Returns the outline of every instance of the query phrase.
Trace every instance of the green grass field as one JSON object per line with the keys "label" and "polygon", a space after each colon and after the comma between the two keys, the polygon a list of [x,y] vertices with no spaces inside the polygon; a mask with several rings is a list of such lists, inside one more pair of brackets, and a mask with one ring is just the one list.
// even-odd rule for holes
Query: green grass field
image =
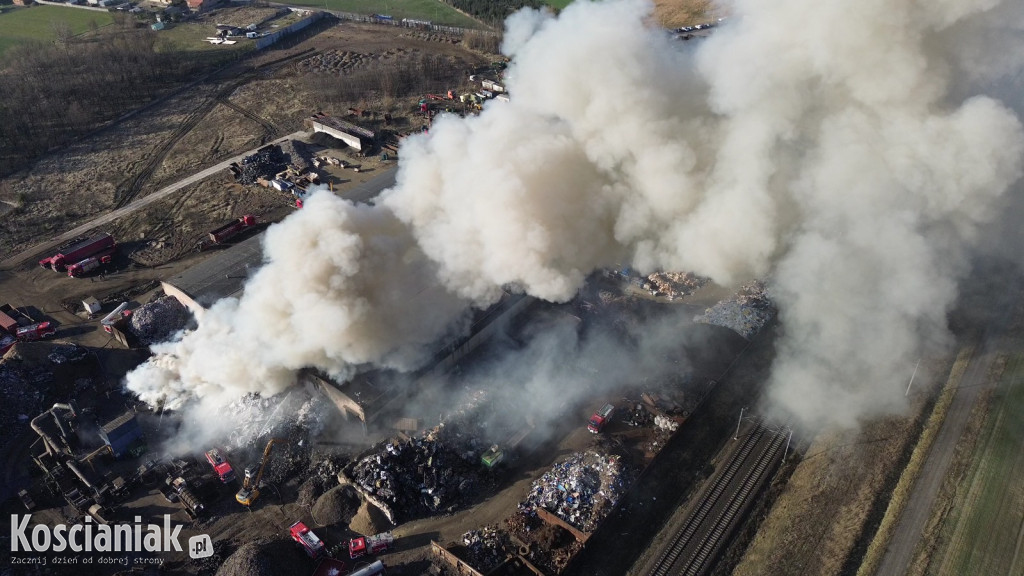
{"label": "green grass field", "polygon": [[933,562],[929,573],[945,575],[984,574],[1024,575],[1024,550],[1021,551],[1024,525],[1024,446],[1024,364],[1024,354],[1011,357],[995,394],[969,472],[966,495],[948,517],[940,562]]}
{"label": "green grass field", "polygon": [[290,4],[325,8],[333,10],[365,14],[387,14],[397,19],[407,18],[430,21],[436,24],[474,28],[483,28],[479,22],[467,17],[438,0],[291,0]]}
{"label": "green grass field", "polygon": [[78,34],[89,30],[92,21],[98,26],[105,26],[114,22],[110,13],[68,7],[48,6],[33,6],[31,7],[5,7],[0,14],[0,56],[11,47],[28,41],[50,41],[55,38],[54,23],[66,22],[74,33]]}
{"label": "green grass field", "polygon": [[211,44],[204,39],[213,35],[214,31],[213,26],[208,24],[176,23],[163,30],[156,32],[157,36],[156,50],[160,52],[202,52],[204,57],[222,54],[227,59],[235,52],[244,52],[254,49],[255,45],[253,41],[239,40],[237,44],[228,46]]}

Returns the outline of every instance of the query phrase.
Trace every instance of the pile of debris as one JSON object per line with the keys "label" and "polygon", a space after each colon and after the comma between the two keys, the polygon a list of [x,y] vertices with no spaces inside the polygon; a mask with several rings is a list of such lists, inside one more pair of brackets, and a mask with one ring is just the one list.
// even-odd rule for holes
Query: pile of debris
{"label": "pile of debris", "polygon": [[418,437],[403,441],[391,440],[378,445],[372,453],[361,458],[346,468],[345,473],[368,494],[386,506],[386,513],[394,523],[431,514],[450,512],[459,507],[467,496],[473,493],[479,478],[478,459],[479,453],[475,451],[460,452],[444,440],[443,424]]}
{"label": "pile of debris", "polygon": [[190,311],[175,298],[171,296],[164,296],[133,311],[129,321],[128,330],[137,339],[141,345],[146,346],[168,340],[176,333],[186,328],[192,317]]}
{"label": "pile of debris", "polygon": [[731,329],[748,340],[752,338],[774,317],[776,311],[763,282],[755,281],[743,287],[733,298],[718,303],[711,308],[706,309],[705,314],[695,317],[694,321],[720,326]]}
{"label": "pile of debris", "polygon": [[535,516],[530,516],[521,511],[514,514],[505,521],[509,533],[529,546],[525,558],[547,574],[560,574],[575,555],[581,550],[583,545],[575,537],[562,527],[544,523]]}
{"label": "pile of debris", "polygon": [[652,414],[645,408],[643,404],[637,403],[631,409],[627,411],[624,417],[626,424],[632,427],[644,427],[652,423]]}
{"label": "pile of debris", "polygon": [[709,282],[708,278],[698,276],[689,272],[658,272],[647,276],[647,281],[643,284],[643,288],[655,294],[663,294],[670,300],[689,295]]}
{"label": "pile of debris", "polygon": [[534,481],[530,493],[524,501],[519,504],[519,510],[532,515],[538,507],[543,507],[571,525],[585,532],[592,532],[615,505],[633,480],[633,474],[617,455],[605,455],[592,451],[574,453],[565,460],[556,464],[538,480]]}
{"label": "pile of debris", "polygon": [[280,152],[286,164],[300,174],[307,172],[312,165],[310,159],[312,155],[307,144],[301,141],[293,140],[287,140],[279,145]]}
{"label": "pile of debris", "polygon": [[311,511],[315,522],[324,526],[331,526],[341,524],[347,525],[358,510],[361,503],[358,495],[351,486],[336,486],[318,498]]}
{"label": "pile of debris", "polygon": [[658,415],[654,419],[654,423],[657,428],[670,432],[674,432],[679,428],[679,423],[666,416]]}
{"label": "pile of debris", "polygon": [[254,154],[247,156],[238,164],[232,165],[231,170],[238,182],[245,185],[256,184],[260,178],[269,178],[287,166],[288,162],[279,146],[269,145],[258,150]]}
{"label": "pile of debris", "polygon": [[51,388],[54,382],[54,372],[42,367],[24,368],[19,363],[4,360],[0,365],[0,396],[3,400],[0,404],[0,426],[4,430],[3,439],[0,443],[0,449],[9,441],[16,438],[28,428],[30,419],[42,411],[42,403],[45,392]]}
{"label": "pile of debris", "polygon": [[496,525],[489,525],[477,530],[471,530],[463,534],[462,541],[466,548],[466,561],[480,573],[487,574],[503,562],[509,554],[509,550],[514,550],[507,532],[501,529]]}
{"label": "pile of debris", "polygon": [[72,344],[66,345],[57,345],[53,347],[47,358],[51,362],[55,364],[71,364],[79,362],[85,359],[89,354],[88,349]]}
{"label": "pile of debris", "polygon": [[289,576],[299,573],[308,573],[312,568],[306,558],[291,541],[281,539],[272,541],[259,541],[246,543],[231,554],[216,573],[217,576]]}

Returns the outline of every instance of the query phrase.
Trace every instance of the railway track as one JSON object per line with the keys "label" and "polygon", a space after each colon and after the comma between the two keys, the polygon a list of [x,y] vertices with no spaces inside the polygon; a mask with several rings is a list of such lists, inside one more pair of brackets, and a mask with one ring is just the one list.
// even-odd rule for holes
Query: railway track
{"label": "railway track", "polygon": [[674,535],[650,572],[649,576],[697,576],[706,572],[740,517],[780,458],[785,436],[759,424],[743,440],[696,508]]}
{"label": "railway track", "polygon": [[222,103],[246,117],[258,123],[267,133],[266,138],[271,139],[280,132],[279,128],[259,116],[228,101],[228,96],[256,75],[295,60],[306,57],[315,52],[314,47],[299,52],[260,64],[242,73],[219,90],[216,95],[196,107],[179,127],[152,152],[149,159],[138,173],[124,182],[117,192],[115,209],[124,207],[135,199],[143,187],[150,179],[175,145],[207,116],[218,103]]}

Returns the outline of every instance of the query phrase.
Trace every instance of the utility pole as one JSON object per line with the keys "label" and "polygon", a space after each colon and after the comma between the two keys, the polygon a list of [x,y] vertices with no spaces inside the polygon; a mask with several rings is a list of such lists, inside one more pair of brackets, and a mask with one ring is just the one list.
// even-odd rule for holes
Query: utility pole
{"label": "utility pole", "polygon": [[905,393],[905,397],[909,395],[909,392],[920,363],[920,359],[918,359],[918,360],[909,382]]}
{"label": "utility pole", "polygon": [[733,439],[737,441],[738,437],[743,417],[743,412],[745,411],[746,407],[742,407],[741,410],[737,425],[736,431]]}

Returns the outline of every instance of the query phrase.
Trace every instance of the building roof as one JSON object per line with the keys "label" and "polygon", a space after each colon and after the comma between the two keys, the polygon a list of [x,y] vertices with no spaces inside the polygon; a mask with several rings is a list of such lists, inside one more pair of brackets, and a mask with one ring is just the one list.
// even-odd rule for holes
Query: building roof
{"label": "building roof", "polygon": [[108,435],[118,432],[121,427],[130,427],[138,428],[137,423],[133,422],[136,415],[134,412],[127,412],[109,422],[102,427],[103,432]]}
{"label": "building roof", "polygon": [[[245,283],[253,272],[262,265],[263,252],[261,243],[264,233],[258,233],[222,251],[191,268],[164,281],[165,292],[174,293],[166,288],[169,285],[192,300],[193,304],[203,307],[208,307],[218,300],[227,297],[237,297],[241,295]],[[193,307],[189,302],[181,302],[187,306]]]}

